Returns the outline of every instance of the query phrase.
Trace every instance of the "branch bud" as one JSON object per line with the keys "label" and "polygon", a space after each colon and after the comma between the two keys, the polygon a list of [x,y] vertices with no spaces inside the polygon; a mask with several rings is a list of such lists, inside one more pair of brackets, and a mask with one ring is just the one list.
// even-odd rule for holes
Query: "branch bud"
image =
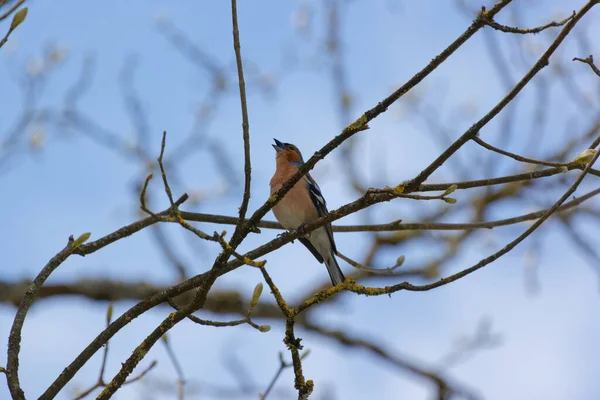
{"label": "branch bud", "polygon": [[442,196],[446,196],[452,193],[457,189],[457,185],[455,184],[453,184],[444,192]]}
{"label": "branch bud", "polygon": [[263,290],[263,283],[259,283],[255,286],[251,300],[250,305],[251,309],[257,305]]}
{"label": "branch bud", "polygon": [[108,307],[107,309],[106,318],[107,325],[109,325],[112,319],[114,305],[115,304],[111,302]]}
{"label": "branch bud", "polygon": [[84,243],[90,238],[91,234],[90,232],[88,232],[81,234],[72,244],[72,248],[73,250],[77,248],[82,244]]}
{"label": "branch bud", "polygon": [[27,15],[28,11],[28,7],[23,7],[25,8],[20,9],[13,17],[10,28],[10,31],[12,31],[18,27],[25,19]]}
{"label": "branch bud", "polygon": [[396,262],[395,267],[399,267],[403,264],[405,260],[405,256],[403,255],[402,255],[398,257]]}
{"label": "branch bud", "polygon": [[574,160],[575,163],[584,164],[586,164],[592,160],[595,156],[597,152],[597,150],[593,149],[586,149],[586,150],[579,154]]}

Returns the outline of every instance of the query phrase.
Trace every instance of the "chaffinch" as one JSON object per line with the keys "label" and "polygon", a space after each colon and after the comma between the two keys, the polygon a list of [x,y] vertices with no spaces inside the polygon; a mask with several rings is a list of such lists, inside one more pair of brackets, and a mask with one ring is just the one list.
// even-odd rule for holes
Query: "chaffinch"
{"label": "chaffinch", "polygon": [[[286,194],[273,208],[273,213],[282,226],[288,230],[302,229],[306,223],[328,214],[325,201],[319,187],[309,174],[305,174]],[[311,252],[320,263],[325,263],[333,285],[336,285],[343,282],[345,278],[336,260],[335,254],[337,254],[331,223],[327,224],[311,232],[307,235],[298,239]],[[275,143],[273,146],[276,151],[276,170],[270,182],[270,191],[271,195],[280,189],[285,182],[294,175],[303,162],[302,155],[296,146],[288,143],[283,143],[274,138]]]}

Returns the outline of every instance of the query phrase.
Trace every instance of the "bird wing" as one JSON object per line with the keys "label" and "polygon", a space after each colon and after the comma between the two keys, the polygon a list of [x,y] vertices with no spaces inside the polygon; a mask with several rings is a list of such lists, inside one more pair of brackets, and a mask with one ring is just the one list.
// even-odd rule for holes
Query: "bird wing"
{"label": "bird wing", "polygon": [[[316,207],[318,216],[321,217],[325,216],[329,214],[326,206],[326,202],[324,198],[318,185],[310,175],[311,174],[307,174],[303,177],[309,191],[310,197],[315,207]],[[324,226],[331,243],[332,249],[337,255],[337,250],[335,245],[331,223],[324,224]],[[315,254],[316,248],[314,251],[309,248],[309,250]]]}
{"label": "bird wing", "polygon": [[310,239],[303,237],[298,238],[298,239],[313,255],[321,264],[324,261],[323,257],[317,250],[309,240]]}

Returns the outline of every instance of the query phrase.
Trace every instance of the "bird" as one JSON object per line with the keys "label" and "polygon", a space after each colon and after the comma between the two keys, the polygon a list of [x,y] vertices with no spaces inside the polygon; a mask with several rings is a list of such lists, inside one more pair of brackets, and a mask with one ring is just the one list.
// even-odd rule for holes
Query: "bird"
{"label": "bird", "polygon": [[[302,230],[306,224],[328,214],[325,200],[318,185],[308,173],[298,181],[272,209],[276,218],[283,227],[288,230]],[[325,263],[333,286],[344,282],[345,277],[336,260],[337,251],[331,225],[329,222],[304,236],[297,238],[313,255],[321,263]],[[272,195],[278,191],[286,181],[290,179],[304,162],[300,151],[295,145],[274,139],[275,144],[272,145],[276,152],[276,167],[275,172],[270,182],[270,194]]]}

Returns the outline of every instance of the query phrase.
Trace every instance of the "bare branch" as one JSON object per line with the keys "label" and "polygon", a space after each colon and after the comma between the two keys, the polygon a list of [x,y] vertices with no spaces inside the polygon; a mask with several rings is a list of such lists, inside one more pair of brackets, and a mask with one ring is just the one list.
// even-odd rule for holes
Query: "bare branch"
{"label": "bare branch", "polygon": [[591,55],[584,59],[576,57],[572,59],[574,60],[572,61],[577,61],[588,64],[595,74],[600,77],[600,69],[594,64],[593,57],[592,55]]}
{"label": "bare branch", "polygon": [[237,4],[236,0],[231,0],[233,35],[233,45],[235,53],[238,75],[239,89],[242,117],[242,125],[244,148],[244,168],[245,178],[243,199],[239,212],[239,217],[241,221],[245,218],[250,197],[251,183],[251,170],[250,147],[249,126],[245,85],[242,61],[237,14]]}
{"label": "bare branch", "polygon": [[184,396],[184,390],[185,380],[182,368],[178,360],[169,340],[167,334],[166,334],[161,338],[167,352],[169,358],[176,372],[178,378],[177,383],[178,399],[183,400]]}
{"label": "bare branch", "polygon": [[489,150],[506,156],[521,162],[538,165],[554,167],[569,167],[571,163],[557,163],[542,161],[524,157],[518,155],[501,149],[493,146],[487,143],[477,136],[476,136],[471,139],[481,146]]}
{"label": "bare branch", "polygon": [[[174,206],[174,202],[172,192],[168,183],[167,177],[165,171],[163,161],[164,152],[166,143],[166,131],[164,131],[162,138],[160,154],[157,160],[160,168],[161,174],[163,180],[164,188],[169,200],[172,207]],[[144,188],[147,186],[148,177],[147,179]],[[145,189],[144,191],[141,193],[145,193]],[[148,176],[151,178],[151,175]]]}
{"label": "bare branch", "polygon": [[[260,400],[265,400],[273,388],[276,382],[283,371],[288,368],[293,366],[293,364],[285,361],[283,355],[283,353],[279,353],[280,361],[280,366],[277,371],[264,393],[259,393]],[[300,356],[301,361],[302,360],[307,357],[310,352],[309,350],[305,350]]]}
{"label": "bare branch", "polygon": [[363,265],[359,263],[344,255],[338,251],[337,255],[345,261],[354,267],[361,270],[375,274],[381,274],[392,275],[397,268],[401,267],[404,261],[404,256],[400,256],[392,267],[384,268],[370,268]]}
{"label": "bare branch", "polygon": [[541,26],[532,28],[523,28],[511,27],[500,24],[493,20],[493,18],[488,17],[484,7],[481,14],[485,20],[486,25],[490,26],[494,29],[507,33],[522,34],[535,34],[543,31],[551,27],[559,27],[564,25],[575,17],[575,10],[572,15],[559,22],[553,21]]}
{"label": "bare branch", "polygon": [[18,0],[15,4],[4,13],[1,15],[0,16],[0,22],[8,17],[26,1],[24,0]]}
{"label": "bare branch", "polygon": [[9,390],[14,400],[24,400],[25,396],[23,391],[20,386],[18,373],[19,365],[19,357],[21,338],[21,333],[26,316],[40,289],[53,271],[57,268],[72,254],[76,247],[77,242],[70,235],[67,245],[49,261],[28,288],[18,308],[10,331],[8,346],[7,366],[6,371]]}
{"label": "bare branch", "polygon": [[[99,376],[97,382],[92,386],[88,389],[79,394],[74,400],[80,400],[86,397],[90,394],[95,390],[106,386],[104,379],[104,375],[106,364],[109,348],[109,342],[107,342],[104,348],[103,356]],[[125,382],[124,385],[129,384],[141,379],[145,375],[153,368],[155,367],[157,363],[156,361],[152,361],[150,365],[136,377],[133,378]],[[112,317],[113,309],[113,305],[111,302],[107,310],[106,326],[110,325]]]}

